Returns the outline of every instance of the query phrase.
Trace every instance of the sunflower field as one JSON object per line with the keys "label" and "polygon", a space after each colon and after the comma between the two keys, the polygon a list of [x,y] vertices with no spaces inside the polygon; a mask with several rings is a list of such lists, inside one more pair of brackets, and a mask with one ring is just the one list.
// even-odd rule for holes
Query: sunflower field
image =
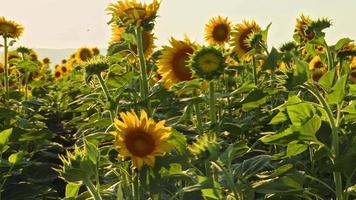
{"label": "sunflower field", "polygon": [[107,12],[111,19],[112,37],[105,53],[94,47],[82,47],[60,63],[52,63],[50,58],[40,58],[33,49],[22,46],[15,48],[24,31],[24,26],[0,16],[0,32],[3,57],[0,67],[0,200],[49,200],[53,199],[80,200],[84,199],[103,200],[212,200],[216,199],[237,200],[299,200],[351,200],[356,198],[356,45],[351,38],[342,38],[335,44],[327,44],[324,31],[333,24],[328,18],[313,19],[306,15],[297,16],[294,34],[290,40],[279,47],[268,46],[268,33],[270,26],[262,27],[254,19],[235,23],[223,16],[212,17],[205,25],[205,45],[190,40],[188,36],[169,39],[169,45],[160,47],[155,45],[154,27],[160,2],[142,3],[135,0],[122,0],[107,6]]}

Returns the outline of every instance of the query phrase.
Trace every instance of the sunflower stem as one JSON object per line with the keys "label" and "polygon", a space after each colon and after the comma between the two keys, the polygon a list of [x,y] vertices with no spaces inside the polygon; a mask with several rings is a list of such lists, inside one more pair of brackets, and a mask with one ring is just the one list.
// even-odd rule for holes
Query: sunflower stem
{"label": "sunflower stem", "polygon": [[[194,105],[196,117],[197,123],[197,128],[200,134],[201,133],[203,132],[202,119],[201,113],[200,110],[199,103],[197,102],[195,102]],[[194,90],[194,94],[193,92],[194,96],[196,96],[197,98],[198,95],[196,90]]]}
{"label": "sunflower stem", "polygon": [[[330,159],[334,164],[339,155],[339,143],[338,126],[339,120],[338,122],[339,114],[340,110],[339,109],[340,106],[338,104],[338,116],[336,120],[335,119],[333,115],[333,113],[330,107],[326,101],[317,89],[311,85],[307,84],[303,85],[319,102],[323,107],[327,114],[328,119],[329,121],[332,132],[331,131],[332,137],[332,147],[331,149],[333,154]],[[341,173],[339,172],[333,172],[334,182],[335,184],[336,200],[343,200],[342,180]]]}
{"label": "sunflower stem", "polygon": [[141,77],[140,83],[141,97],[146,103],[146,107],[147,113],[150,117],[151,115],[151,105],[148,99],[148,84],[146,68],[146,64],[144,54],[143,44],[142,35],[142,27],[138,26],[137,28],[136,26],[136,34],[137,46],[137,50],[140,62],[140,72],[141,74],[140,79]]}
{"label": "sunflower stem", "polygon": [[93,200],[102,200],[102,198],[99,192],[95,187],[94,185],[89,178],[87,178],[83,181],[92,197],[95,199]]}
{"label": "sunflower stem", "polygon": [[135,173],[134,171],[135,175],[134,176],[133,191],[133,196],[134,198],[132,199],[139,200],[140,200],[140,196],[139,185],[139,172]]}
{"label": "sunflower stem", "polygon": [[[99,81],[101,87],[107,100],[110,104],[111,107],[112,99],[110,95],[109,91],[101,75],[100,74],[96,74],[96,76]],[[114,121],[113,117],[115,116],[114,112],[110,109],[112,108],[108,109],[110,110],[110,117],[112,122],[114,122]]]}
{"label": "sunflower stem", "polygon": [[216,105],[215,92],[214,81],[212,80],[210,81],[209,82],[209,100],[210,110],[211,124],[212,126],[216,125],[217,121],[216,110]]}
{"label": "sunflower stem", "polygon": [[8,50],[7,37],[5,36],[3,36],[4,42],[4,83],[5,91],[4,89],[5,95],[5,97],[6,101],[4,102],[8,103],[9,99],[9,79],[8,75],[9,77],[8,70],[8,56],[7,58]]}
{"label": "sunflower stem", "polygon": [[255,85],[257,85],[257,71],[255,56],[253,56],[252,59],[253,69],[252,67],[253,71],[253,76]]}
{"label": "sunflower stem", "polygon": [[327,53],[328,67],[328,71],[329,71],[334,68],[334,63],[331,52],[330,48],[324,39],[324,45],[326,49]]}

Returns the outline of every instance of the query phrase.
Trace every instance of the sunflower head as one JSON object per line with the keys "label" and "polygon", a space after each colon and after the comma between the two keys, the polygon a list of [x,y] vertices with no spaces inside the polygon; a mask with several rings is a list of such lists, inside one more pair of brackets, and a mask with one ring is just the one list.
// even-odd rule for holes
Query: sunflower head
{"label": "sunflower head", "polygon": [[153,26],[153,22],[157,16],[157,12],[159,8],[160,4],[157,0],[152,0],[154,1],[150,4],[142,3],[135,0],[121,0],[123,1],[119,1],[115,4],[110,4],[108,8],[109,13],[113,16],[114,21],[119,21],[120,25],[125,26],[135,25],[136,26],[142,26],[147,30],[152,30],[154,25]]}
{"label": "sunflower head", "polygon": [[175,84],[192,79],[192,72],[189,66],[189,56],[193,53],[197,46],[193,43],[187,38],[184,40],[178,40],[171,38],[170,42],[171,46],[164,46],[162,52],[162,53],[157,62],[158,71],[157,71],[162,80],[165,87],[169,89]]}
{"label": "sunflower head", "polygon": [[231,28],[231,24],[228,18],[224,18],[220,16],[213,18],[209,20],[208,24],[206,24],[205,29],[205,38],[207,42],[211,45],[216,45],[221,46],[228,42],[230,38]]}
{"label": "sunflower head", "polygon": [[0,36],[3,36],[13,38],[19,38],[23,32],[24,31],[24,27],[21,25],[13,21],[9,21],[4,18],[5,17],[0,17]]}
{"label": "sunflower head", "polygon": [[100,54],[100,52],[99,48],[95,47],[91,49],[92,52],[94,56],[96,56]]}
{"label": "sunflower head", "polygon": [[62,74],[65,74],[69,71],[65,63],[63,64],[61,64],[59,68]]}
{"label": "sunflower head", "polygon": [[309,68],[312,72],[312,78],[314,81],[318,81],[327,71],[327,65],[324,64],[319,56],[315,56],[310,62],[309,64]]}
{"label": "sunflower head", "polygon": [[46,58],[43,58],[42,63],[44,64],[48,64],[46,65],[50,64],[50,59],[48,57],[44,57]]}
{"label": "sunflower head", "polygon": [[234,47],[233,50],[239,57],[244,58],[248,58],[247,54],[252,48],[248,43],[249,38],[250,38],[253,33],[260,32],[261,30],[260,26],[254,21],[248,21],[244,20],[241,24],[237,24],[233,33],[232,31],[232,41],[231,45]]}
{"label": "sunflower head", "polygon": [[63,74],[61,70],[61,67],[59,66],[57,67],[56,67],[53,73],[53,77],[57,80],[59,80],[63,78]]}
{"label": "sunflower head", "polygon": [[297,35],[304,41],[309,41],[313,39],[315,35],[314,32],[312,32],[308,31],[308,26],[310,26],[313,21],[309,16],[306,16],[302,14],[296,21],[296,24],[294,32],[296,36]]}
{"label": "sunflower head", "polygon": [[82,64],[89,60],[93,57],[93,53],[92,53],[91,49],[90,49],[86,47],[81,47],[83,48],[80,48],[76,51],[75,56],[76,62]]}
{"label": "sunflower head", "polygon": [[226,63],[226,59],[222,52],[214,47],[202,47],[196,51],[191,57],[190,64],[190,66],[195,73],[199,78],[202,78],[207,80],[211,80],[220,76],[225,68],[227,64]]}
{"label": "sunflower head", "polygon": [[98,56],[96,57],[94,57],[88,61],[84,64],[85,71],[87,75],[87,76],[96,75],[100,75],[101,73],[102,72],[108,69],[109,65],[107,60],[104,58],[102,58]]}
{"label": "sunflower head", "polygon": [[32,50],[30,54],[31,60],[33,61],[37,61],[38,60],[38,56],[36,52],[33,50]]}
{"label": "sunflower head", "polygon": [[220,152],[220,148],[221,144],[218,142],[216,134],[212,133],[204,133],[204,134],[197,138],[196,142],[195,142],[187,148],[192,154],[193,155],[199,158],[211,159],[215,159],[219,156]]}
{"label": "sunflower head", "polygon": [[0,61],[0,73],[3,73],[4,71],[4,67],[2,63]]}
{"label": "sunflower head", "polygon": [[119,158],[130,158],[134,167],[140,170],[144,164],[154,168],[155,162],[155,157],[164,155],[166,153],[170,152],[173,146],[167,142],[167,141],[171,134],[171,128],[164,126],[165,121],[161,121],[157,123],[151,118],[149,118],[144,110],[141,110],[141,114],[139,118],[134,111],[128,112],[121,112],[120,115],[121,119],[116,119],[114,124],[117,130],[114,134],[116,139],[113,145],[119,149]]}

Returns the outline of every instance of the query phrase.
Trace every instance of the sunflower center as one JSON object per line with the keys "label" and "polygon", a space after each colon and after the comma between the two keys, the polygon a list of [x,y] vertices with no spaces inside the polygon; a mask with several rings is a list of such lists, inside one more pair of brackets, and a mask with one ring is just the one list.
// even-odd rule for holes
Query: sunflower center
{"label": "sunflower center", "polygon": [[67,68],[64,66],[62,66],[61,69],[64,73],[67,72]]}
{"label": "sunflower center", "polygon": [[191,72],[190,68],[187,67],[189,59],[189,54],[194,52],[193,51],[192,49],[185,49],[180,51],[174,56],[174,57],[172,60],[172,64],[173,68],[172,69],[175,75],[182,81],[190,80],[192,75]]}
{"label": "sunflower center", "polygon": [[57,71],[56,73],[55,71],[55,76],[56,78],[60,77],[61,73]]}
{"label": "sunflower center", "polygon": [[241,49],[244,53],[245,53],[249,52],[252,48],[250,47],[246,41],[248,38],[249,34],[253,33],[251,32],[253,31],[247,31],[243,33],[242,33],[240,37],[238,42]]}
{"label": "sunflower center", "polygon": [[198,61],[200,67],[202,71],[206,72],[210,72],[214,71],[219,68],[219,63],[220,60],[218,56],[212,53],[208,53],[204,55],[202,55],[202,56]]}
{"label": "sunflower center", "polygon": [[139,157],[144,157],[147,155],[151,154],[155,148],[155,142],[153,137],[149,134],[142,131],[141,131],[126,135],[125,139],[125,143],[127,148],[130,152],[133,155]]}
{"label": "sunflower center", "polygon": [[229,28],[224,24],[221,24],[217,25],[214,29],[212,34],[214,39],[215,40],[221,42],[222,42],[228,39],[229,33]]}
{"label": "sunflower center", "polygon": [[82,61],[86,61],[90,59],[92,56],[92,55],[89,49],[84,49],[80,51],[79,56]]}
{"label": "sunflower center", "polygon": [[356,78],[356,70],[355,70],[351,72],[351,76],[352,78]]}
{"label": "sunflower center", "polygon": [[9,33],[11,34],[15,32],[16,30],[17,29],[13,26],[9,24],[0,24],[0,32],[2,32],[6,34],[10,34]]}
{"label": "sunflower center", "polygon": [[323,63],[321,61],[317,61],[314,65],[314,69],[315,68],[319,69],[324,67]]}

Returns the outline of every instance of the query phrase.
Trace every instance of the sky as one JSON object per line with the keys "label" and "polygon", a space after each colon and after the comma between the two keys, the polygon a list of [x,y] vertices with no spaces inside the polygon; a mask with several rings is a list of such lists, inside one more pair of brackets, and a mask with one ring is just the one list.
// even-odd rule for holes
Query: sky
{"label": "sky", "polygon": [[[263,28],[272,23],[269,34],[268,42],[270,46],[278,46],[292,39],[296,18],[303,13],[313,18],[328,17],[333,21],[333,26],[326,31],[328,44],[334,44],[339,38],[346,37],[356,40],[356,27],[355,23],[356,15],[356,0],[341,0],[337,1],[329,0],[162,0],[155,29],[156,42],[158,46],[167,44],[170,37],[182,39],[186,33],[193,41],[204,43],[204,27],[210,18],[219,15],[228,17],[235,25],[245,19],[255,19]],[[25,32],[17,44],[31,48],[51,48],[55,49],[68,48],[76,48],[84,46],[90,46],[107,47],[107,43],[110,38],[110,29],[107,23],[111,18],[105,10],[110,3],[115,3],[116,0],[0,0],[0,15],[10,20],[14,20],[25,26]],[[146,3],[152,0],[141,0]]]}

